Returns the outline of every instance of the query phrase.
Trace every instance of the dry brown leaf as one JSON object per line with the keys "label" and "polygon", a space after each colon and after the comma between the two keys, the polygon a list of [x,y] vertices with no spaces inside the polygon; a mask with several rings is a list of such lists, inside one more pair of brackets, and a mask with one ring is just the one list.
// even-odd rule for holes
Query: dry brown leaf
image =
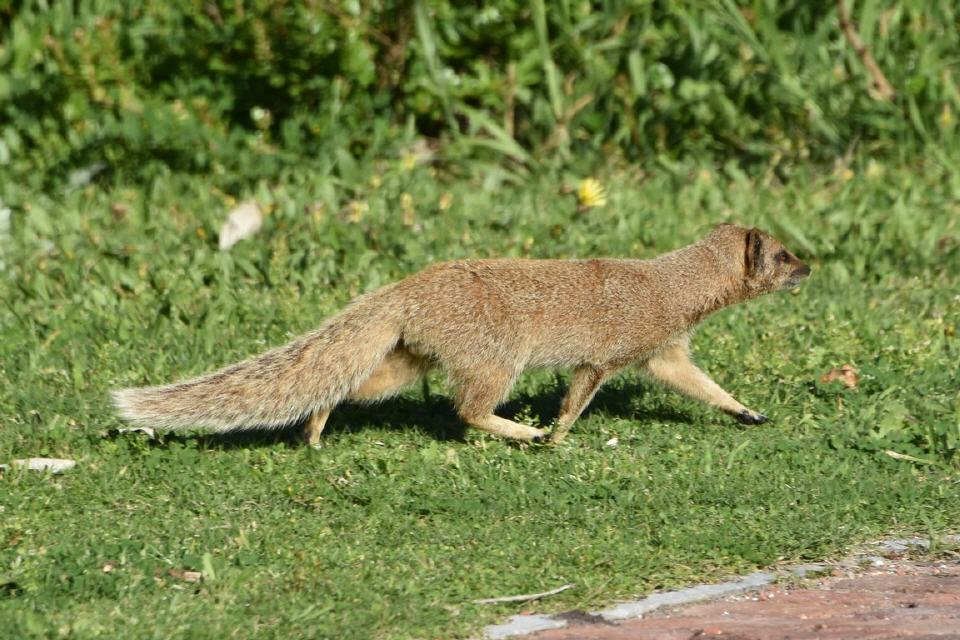
{"label": "dry brown leaf", "polygon": [[847,388],[852,389],[857,388],[859,381],[859,376],[855,367],[850,364],[845,364],[840,367],[832,369],[820,378],[821,383],[827,384],[836,380],[841,381]]}

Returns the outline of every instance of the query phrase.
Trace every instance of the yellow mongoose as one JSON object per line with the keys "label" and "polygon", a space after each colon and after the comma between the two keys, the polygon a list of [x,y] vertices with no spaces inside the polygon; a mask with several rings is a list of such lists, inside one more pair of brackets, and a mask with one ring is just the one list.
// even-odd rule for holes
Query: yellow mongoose
{"label": "yellow mongoose", "polygon": [[197,426],[219,431],[257,427],[278,427],[306,419],[304,437],[315,446],[331,410],[343,400],[372,400],[385,397],[420,378],[431,366],[443,369],[456,390],[455,406],[467,424],[500,436],[522,440],[544,440],[546,432],[494,415],[522,370],[537,367],[572,368],[571,385],[549,439],[560,443],[604,380],[632,363],[676,390],[709,403],[750,425],[765,422],[767,418],[739,403],[690,361],[688,343],[696,322],[724,306],[797,285],[811,270],[775,239],[759,230],[722,224],[696,243],[653,259],[528,260],[524,259],[465,260],[441,263],[357,299],[317,329],[278,349],[192,380],[166,386],[115,391],[114,400],[123,418],[161,428]]}

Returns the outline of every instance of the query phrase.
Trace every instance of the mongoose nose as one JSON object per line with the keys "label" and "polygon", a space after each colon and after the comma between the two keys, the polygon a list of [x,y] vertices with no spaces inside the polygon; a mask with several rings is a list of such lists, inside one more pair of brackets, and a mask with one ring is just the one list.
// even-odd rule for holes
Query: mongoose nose
{"label": "mongoose nose", "polygon": [[805,264],[800,267],[794,271],[794,275],[802,277],[810,276],[811,272],[811,268]]}

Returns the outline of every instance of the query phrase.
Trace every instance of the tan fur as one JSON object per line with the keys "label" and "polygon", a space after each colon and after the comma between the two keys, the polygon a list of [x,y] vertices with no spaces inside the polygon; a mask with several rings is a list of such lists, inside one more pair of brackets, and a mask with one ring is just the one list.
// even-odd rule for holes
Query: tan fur
{"label": "tan fur", "polygon": [[281,348],[193,380],[162,387],[120,390],[113,395],[121,415],[128,420],[165,428],[199,426],[221,431],[261,426],[276,427],[307,418],[304,435],[315,446],[331,410],[343,400],[376,400],[396,392],[435,366],[443,370],[454,385],[456,410],[467,424],[496,435],[522,440],[542,440],[546,432],[493,415],[523,370],[536,367],[560,367],[574,370],[551,441],[560,442],[604,381],[627,365],[638,364],[655,379],[753,424],[767,419],[741,405],[690,361],[688,341],[696,323],[719,308],[796,284],[811,271],[776,240],[760,231],[721,224],[699,242],[651,260],[604,259],[584,260],[467,260],[442,263],[362,297],[314,331]]}

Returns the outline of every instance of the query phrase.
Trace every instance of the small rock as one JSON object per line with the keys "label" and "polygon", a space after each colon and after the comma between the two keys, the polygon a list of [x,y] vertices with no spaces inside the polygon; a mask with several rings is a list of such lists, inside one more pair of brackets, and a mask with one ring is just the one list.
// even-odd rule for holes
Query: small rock
{"label": "small rock", "polygon": [[70,188],[76,189],[90,184],[95,177],[107,168],[107,164],[96,162],[85,167],[76,169],[69,172],[67,179]]}
{"label": "small rock", "polygon": [[55,474],[59,474],[74,467],[77,462],[67,459],[43,458],[29,458],[25,459],[12,460],[12,465],[15,466],[25,467],[31,470],[38,471],[44,471],[48,470]]}
{"label": "small rock", "polygon": [[148,427],[129,427],[125,428],[120,428],[116,430],[116,434],[120,434],[133,433],[131,434],[141,433],[153,438],[156,436],[155,429]]}

